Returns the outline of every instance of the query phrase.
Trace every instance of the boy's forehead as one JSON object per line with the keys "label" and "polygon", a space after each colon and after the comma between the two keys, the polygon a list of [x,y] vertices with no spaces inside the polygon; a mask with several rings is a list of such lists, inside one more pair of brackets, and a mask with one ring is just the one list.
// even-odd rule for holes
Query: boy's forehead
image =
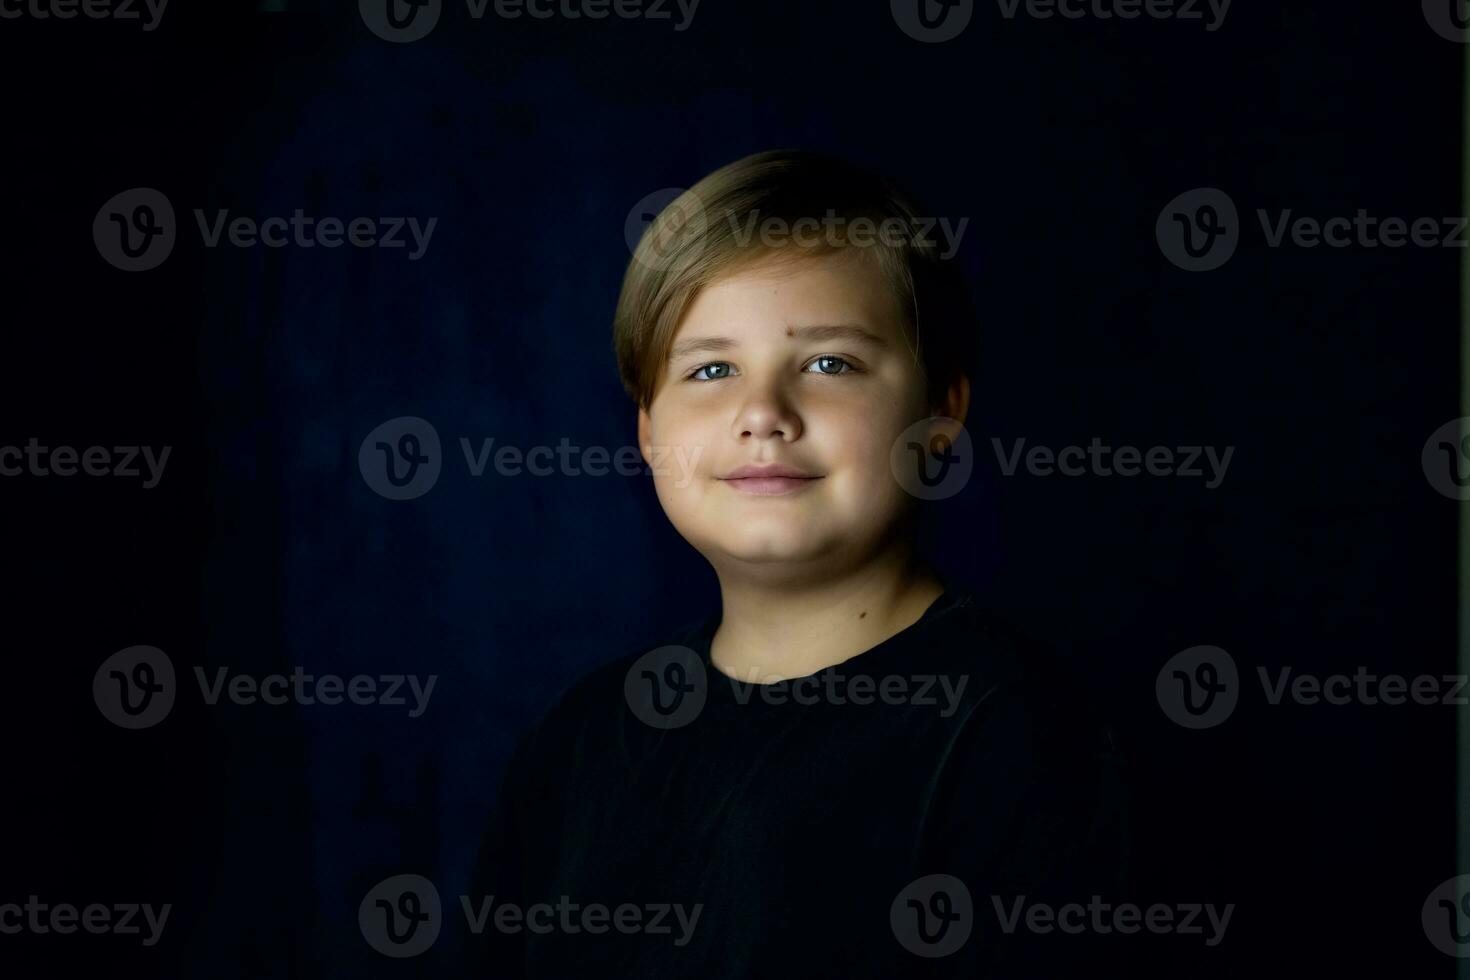
{"label": "boy's forehead", "polygon": [[901,329],[896,302],[888,283],[876,264],[859,261],[845,251],[826,256],[793,260],[778,256],[739,267],[701,289],[675,331],[675,342],[692,337],[719,336],[733,340],[790,338],[794,341],[813,334],[807,327],[841,325],[860,327],[880,340],[898,339]]}

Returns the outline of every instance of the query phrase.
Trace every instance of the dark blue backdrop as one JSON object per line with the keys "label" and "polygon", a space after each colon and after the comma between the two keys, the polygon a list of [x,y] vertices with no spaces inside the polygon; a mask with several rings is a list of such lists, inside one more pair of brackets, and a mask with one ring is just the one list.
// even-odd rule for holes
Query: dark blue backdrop
{"label": "dark blue backdrop", "polygon": [[[899,31],[886,3],[703,0],[688,31],[663,21],[475,20],[454,3],[423,41],[390,45],[367,31],[352,4],[295,1],[173,10],[149,35],[79,21],[7,24],[11,208],[26,237],[13,243],[5,438],[171,443],[175,478],[144,494],[14,482],[2,486],[16,618],[44,628],[10,652],[23,700],[9,718],[16,757],[6,890],[175,903],[169,941],[150,949],[30,944],[55,965],[70,956],[133,963],[159,976],[358,977],[450,972],[464,934],[452,927],[426,958],[398,963],[369,950],[357,928],[357,902],[387,874],[421,872],[456,906],[513,741],[574,678],[719,607],[711,572],[666,523],[645,476],[471,476],[458,444],[634,446],[634,409],[617,383],[610,320],[629,252],[623,226],[636,201],[760,149],[795,145],[838,153],[894,176],[939,216],[970,221],[957,258],[971,275],[986,331],[970,422],[980,468],[963,495],[939,505],[928,538],[942,566],[1069,656],[1135,751],[1137,891],[1150,900],[1238,903],[1229,942],[1208,952],[1183,942],[1150,951],[1193,976],[1237,975],[1266,956],[1322,968],[1449,975],[1421,932],[1417,911],[1429,888],[1454,873],[1453,716],[1445,709],[1243,707],[1225,728],[1187,733],[1159,711],[1153,678],[1174,652],[1206,642],[1229,649],[1243,668],[1443,674],[1454,669],[1454,505],[1426,485],[1419,447],[1457,408],[1455,249],[1270,249],[1256,228],[1222,270],[1189,274],[1165,260],[1154,237],[1159,209],[1191,187],[1225,188],[1250,224],[1255,211],[1445,217],[1459,212],[1461,47],[1435,36],[1413,5],[1238,4],[1218,32],[1178,21],[1007,20],[987,4],[958,40],[922,45]],[[98,662],[130,643],[158,644],[180,669],[438,675],[425,714],[355,706],[262,709],[182,701],[168,722],[144,733],[110,727],[85,696]],[[1235,446],[1226,480],[1002,477],[989,440],[1084,446],[1095,435],[1110,444]],[[202,248],[193,213],[437,218],[425,255],[375,248]],[[103,200],[135,185],[163,190],[179,215],[179,246],[161,269],[128,276],[100,261],[85,231]],[[386,500],[363,480],[357,450],[375,426],[405,415],[429,420],[442,440],[443,473],[414,500]]]}

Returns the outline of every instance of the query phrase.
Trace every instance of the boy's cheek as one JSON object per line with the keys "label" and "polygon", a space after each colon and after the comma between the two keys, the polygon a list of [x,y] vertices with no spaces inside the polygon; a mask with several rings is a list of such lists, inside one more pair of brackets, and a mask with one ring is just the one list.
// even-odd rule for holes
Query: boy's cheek
{"label": "boy's cheek", "polygon": [[888,470],[888,459],[892,443],[901,430],[896,430],[882,411],[876,409],[868,415],[828,432],[824,441],[833,450],[828,454],[835,464],[841,464],[860,474],[879,474]]}
{"label": "boy's cheek", "polygon": [[707,467],[702,464],[707,451],[701,443],[687,444],[674,443],[666,445],[655,444],[649,447],[647,458],[648,464],[657,486],[662,490],[680,491],[690,487],[706,473]]}

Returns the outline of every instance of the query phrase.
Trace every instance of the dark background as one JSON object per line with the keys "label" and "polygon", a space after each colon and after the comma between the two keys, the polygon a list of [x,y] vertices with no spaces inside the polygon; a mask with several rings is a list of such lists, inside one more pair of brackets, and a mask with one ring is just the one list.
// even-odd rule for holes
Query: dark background
{"label": "dark background", "polygon": [[[1448,978],[1454,965],[1425,939],[1419,906],[1456,868],[1452,708],[1264,704],[1254,671],[1443,673],[1455,668],[1455,504],[1430,489],[1419,459],[1427,435],[1458,414],[1458,249],[1268,248],[1254,212],[1442,218],[1460,213],[1462,46],[1436,36],[1415,4],[1236,3],[1218,32],[1196,22],[1007,19],[985,2],[959,39],[922,45],[899,31],[886,3],[703,0],[687,32],[667,21],[473,20],[452,2],[431,36],[409,45],[380,41],[347,2],[173,4],[155,32],[115,21],[0,20],[7,242],[0,444],[173,446],[160,486],[106,478],[0,478],[7,634],[0,901],[169,903],[175,907],[157,947],[119,936],[0,936],[0,972],[19,977],[106,966],[155,977],[371,977],[452,974],[464,934],[456,905],[513,741],[574,678],[719,608],[713,575],[663,518],[647,477],[470,477],[457,442],[629,447],[636,417],[616,378],[609,323],[628,253],[623,224],[635,202],[759,149],[794,146],[832,151],[892,175],[938,215],[971,219],[960,250],[986,323],[970,421],[981,465],[963,494],[938,506],[932,543],[944,568],[1066,654],[1118,724],[1134,755],[1136,892],[1141,901],[1236,903],[1226,941],[1139,936],[1139,971],[1228,977],[1274,966]],[[430,708],[205,706],[191,687],[194,666],[263,674],[301,664],[310,672],[438,674]],[[265,217],[302,208],[311,216],[438,216],[428,253],[414,263],[399,249],[203,248],[192,209]],[[1084,446],[1095,435],[1111,445],[1236,447],[1226,479],[1002,477],[989,440]],[[443,937],[424,958],[396,962],[369,950],[357,928],[357,902],[377,880],[403,871],[430,876],[451,908]],[[1153,680],[1169,656],[1200,643],[1228,649],[1255,691],[1221,727],[1187,732],[1160,711]],[[187,683],[170,717],[143,732],[113,727],[91,701],[91,677],[107,655],[137,643],[163,648]],[[179,215],[179,245],[159,269],[127,274],[101,260],[89,229],[112,195],[140,185],[164,191]],[[1222,187],[1241,209],[1243,244],[1221,270],[1188,274],[1160,254],[1154,219],[1180,192]],[[373,493],[356,467],[367,432],[399,415],[431,420],[445,444],[444,474],[428,495],[397,503]]]}

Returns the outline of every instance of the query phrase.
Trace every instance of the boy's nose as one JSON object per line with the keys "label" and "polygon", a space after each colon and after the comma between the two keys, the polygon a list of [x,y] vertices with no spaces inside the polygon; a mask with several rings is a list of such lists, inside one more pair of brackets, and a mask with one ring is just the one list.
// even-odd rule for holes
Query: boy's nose
{"label": "boy's nose", "polygon": [[773,392],[753,396],[742,405],[735,419],[734,428],[735,435],[742,441],[753,439],[761,440],[776,438],[788,443],[800,437],[802,430],[799,416],[786,401]]}

